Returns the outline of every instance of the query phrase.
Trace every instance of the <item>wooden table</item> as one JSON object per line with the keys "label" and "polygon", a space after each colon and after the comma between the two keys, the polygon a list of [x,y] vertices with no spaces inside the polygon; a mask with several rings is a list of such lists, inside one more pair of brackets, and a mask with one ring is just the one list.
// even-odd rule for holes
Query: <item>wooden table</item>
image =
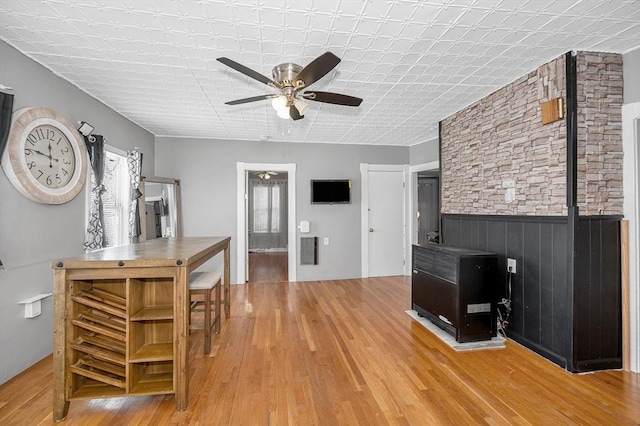
{"label": "wooden table", "polygon": [[175,394],[178,411],[187,409],[188,373],[189,300],[188,277],[191,272],[224,249],[224,306],[226,318],[230,316],[229,286],[230,282],[230,237],[184,237],[151,240],[145,242],[98,250],[75,257],[53,261],[51,265],[54,272],[54,332],[53,349],[54,371],[53,417],[56,422],[62,420],[68,412],[70,400],[79,399],[164,394]]}

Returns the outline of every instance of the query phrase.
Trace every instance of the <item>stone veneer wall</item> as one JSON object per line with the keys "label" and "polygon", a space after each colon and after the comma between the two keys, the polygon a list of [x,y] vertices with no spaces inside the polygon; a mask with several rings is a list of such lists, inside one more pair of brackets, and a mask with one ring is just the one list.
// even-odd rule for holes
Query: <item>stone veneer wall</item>
{"label": "stone veneer wall", "polygon": [[[512,309],[507,336],[573,372],[581,372],[622,367],[620,299],[620,240],[618,215],[622,205],[621,105],[622,101],[621,63],[619,55],[579,52],[576,59],[578,164],[577,179],[577,206],[582,217],[572,222],[567,206],[567,121],[563,119],[546,125],[541,124],[540,102],[556,97],[566,98],[565,54],[441,122],[442,242],[447,245],[483,250],[498,254],[498,270],[506,270],[506,258],[516,259],[518,271],[510,281]],[[505,189],[502,184],[506,179],[515,181],[516,197],[513,203],[504,202]],[[508,294],[503,280],[500,298]]]}
{"label": "stone veneer wall", "polygon": [[[563,55],[442,121],[441,146],[442,213],[456,214],[529,215],[567,215],[566,119],[545,125],[541,123],[541,103],[556,97],[566,98],[565,59]],[[580,215],[622,215],[623,198],[622,179],[622,120],[621,116],[623,97],[622,56],[617,54],[586,52],[577,52],[578,149],[577,201]],[[506,202],[503,181],[514,180],[517,198],[511,203]]]}
{"label": "stone veneer wall", "polygon": [[580,215],[623,215],[623,190],[622,186],[623,166],[622,131],[623,73],[622,55],[609,53],[579,52],[577,57],[578,137],[578,162],[577,201]]}
{"label": "stone veneer wall", "polygon": [[[441,142],[442,213],[454,214],[543,215],[566,215],[566,120],[561,120],[545,125],[541,121],[541,102],[557,97],[566,98],[565,69],[565,59],[563,55],[447,118],[442,121]],[[516,197],[512,203],[506,203],[503,181],[514,180]]]}

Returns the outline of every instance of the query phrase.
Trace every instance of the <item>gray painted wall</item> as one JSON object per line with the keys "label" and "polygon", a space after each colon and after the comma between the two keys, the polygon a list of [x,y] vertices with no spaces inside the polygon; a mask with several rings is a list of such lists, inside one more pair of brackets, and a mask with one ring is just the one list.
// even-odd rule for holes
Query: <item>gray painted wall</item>
{"label": "gray painted wall", "polygon": [[[0,172],[0,257],[6,269],[0,272],[0,382],[1,384],[52,352],[52,326],[53,298],[46,298],[42,304],[42,315],[32,319],[24,319],[24,307],[17,302],[42,293],[51,293],[53,289],[53,274],[49,264],[51,260],[75,255],[83,251],[86,189],[68,203],[56,206],[36,203],[22,196],[7,179],[4,173]],[[74,122],[84,120],[95,126],[96,132],[105,136],[111,145],[123,149],[130,149],[137,145],[144,154],[144,173],[153,174],[154,152],[153,135],[137,126],[5,43],[0,40],[0,83],[14,88],[14,111],[22,107],[41,106],[52,108]]]}
{"label": "gray painted wall", "polygon": [[416,145],[409,147],[410,164],[414,165],[427,163],[439,160],[439,140],[440,139],[436,138],[429,141]]}
{"label": "gray painted wall", "polygon": [[626,104],[640,102],[640,48],[629,52],[623,55],[623,70],[624,90],[623,103]]}
{"label": "gray painted wall", "polygon": [[[296,163],[297,222],[308,220],[311,226],[308,236],[329,237],[330,245],[319,245],[319,265],[297,265],[297,281],[352,278],[361,276],[360,228],[361,224],[360,209],[361,193],[360,164],[409,164],[409,149],[405,147],[324,144],[301,144],[272,142],[181,139],[158,137],[156,141],[155,168],[159,176],[181,179],[183,226],[184,236],[227,235],[232,236],[231,251],[231,282],[236,283],[237,171],[237,162],[254,163]],[[331,179],[352,179],[352,203],[344,205],[310,205],[310,179]],[[216,259],[210,267],[218,267],[220,260]]]}

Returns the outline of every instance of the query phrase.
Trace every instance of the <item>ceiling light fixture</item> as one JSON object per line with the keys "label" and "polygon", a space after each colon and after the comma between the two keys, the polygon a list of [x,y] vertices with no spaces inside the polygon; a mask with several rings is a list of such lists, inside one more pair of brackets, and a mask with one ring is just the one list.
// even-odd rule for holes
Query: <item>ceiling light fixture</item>
{"label": "ceiling light fixture", "polygon": [[304,116],[305,113],[309,106],[309,104],[299,99],[295,99],[294,101],[294,105],[299,112],[300,116]]}
{"label": "ceiling light fixture", "polygon": [[256,172],[256,174],[260,179],[264,180],[268,180],[272,177],[271,176],[277,175],[280,173],[273,171],[263,171],[261,172]]}
{"label": "ceiling light fixture", "polygon": [[288,119],[290,116],[287,96],[282,95],[272,99],[272,105],[278,116],[283,119]]}
{"label": "ceiling light fixture", "polygon": [[[280,118],[285,119],[291,118],[290,115],[290,105],[287,96],[282,95],[272,99],[272,105],[277,114]],[[308,108],[309,104],[299,99],[294,98],[292,102],[293,106],[298,110],[300,116],[304,116],[305,112]]]}
{"label": "ceiling light fixture", "polygon": [[352,96],[329,92],[315,92],[306,90],[311,85],[334,69],[341,60],[331,52],[325,52],[310,63],[305,67],[289,62],[276,65],[272,71],[273,80],[243,65],[225,57],[216,58],[219,62],[251,78],[278,90],[280,94],[268,94],[224,102],[228,105],[235,105],[264,100],[271,99],[272,105],[280,118],[285,119],[289,118],[295,121],[302,119],[307,106],[306,102],[301,104],[298,97],[308,100],[332,104],[358,107],[363,99]]}

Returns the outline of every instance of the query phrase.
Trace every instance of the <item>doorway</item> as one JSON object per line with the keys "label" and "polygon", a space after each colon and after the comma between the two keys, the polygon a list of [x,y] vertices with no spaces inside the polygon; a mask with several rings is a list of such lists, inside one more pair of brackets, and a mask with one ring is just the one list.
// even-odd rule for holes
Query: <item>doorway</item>
{"label": "doorway", "polygon": [[440,239],[439,212],[439,172],[427,171],[418,173],[417,182],[417,213],[416,211],[418,232],[417,244],[435,243],[439,243]]}
{"label": "doorway", "polygon": [[296,236],[296,164],[292,163],[283,164],[267,163],[249,163],[237,162],[237,230],[236,263],[237,267],[236,278],[237,283],[245,283],[249,274],[248,226],[249,220],[248,198],[249,178],[249,173],[254,172],[272,171],[286,173],[287,177],[287,214],[287,281],[296,281],[296,255],[297,251]]}
{"label": "doorway", "polygon": [[263,171],[251,171],[247,173],[248,189],[248,219],[247,223],[248,245],[248,269],[247,282],[259,283],[264,282],[278,282],[287,281],[288,235],[288,210],[287,201],[288,177],[286,172],[278,172],[270,170]]}
{"label": "doorway", "polygon": [[[419,244],[419,236],[418,195],[418,176],[428,176],[432,177],[437,176],[439,180],[440,172],[440,161],[432,161],[432,162],[413,165],[409,166],[409,174],[410,190],[408,191],[407,214],[408,214],[407,221],[410,227],[410,234],[411,238],[408,238],[406,247],[407,253],[412,254],[412,244]],[[437,221],[438,227],[438,237],[440,240],[440,202],[438,197],[438,217]],[[412,271],[412,258],[409,254],[407,263],[409,266],[408,271]],[[440,183],[438,180],[438,193]]]}

